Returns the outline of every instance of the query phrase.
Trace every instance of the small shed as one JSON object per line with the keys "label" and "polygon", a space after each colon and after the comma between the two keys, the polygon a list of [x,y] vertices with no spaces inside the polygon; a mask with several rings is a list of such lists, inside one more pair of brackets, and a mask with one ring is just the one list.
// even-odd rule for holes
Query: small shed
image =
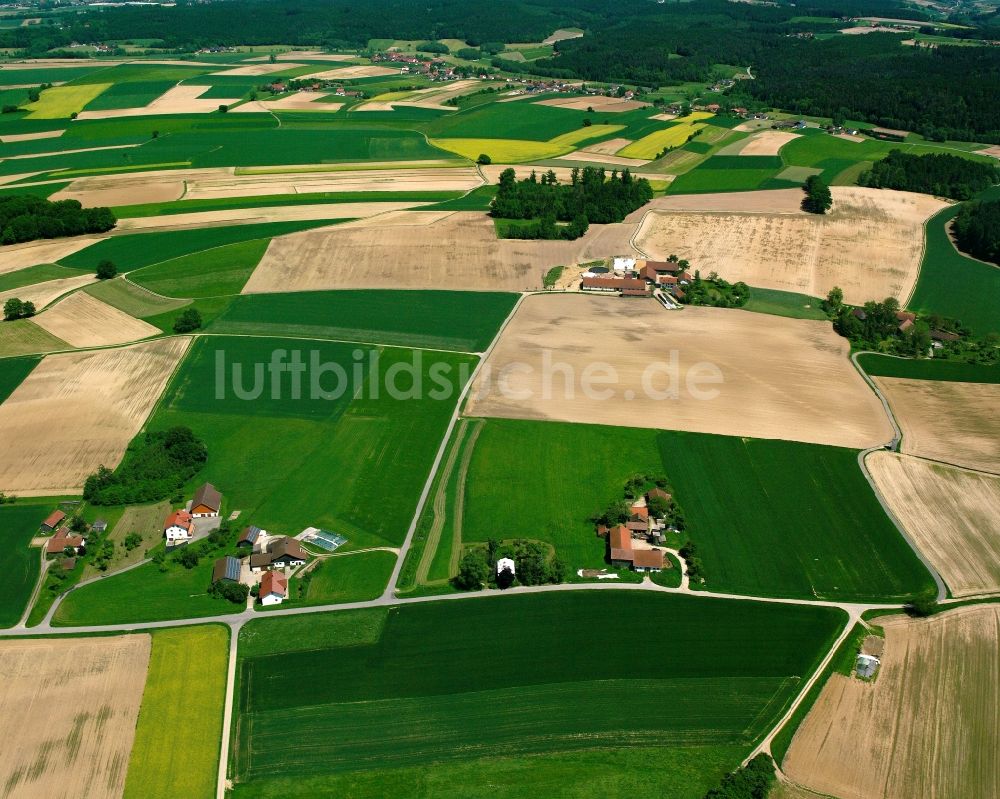
{"label": "small shed", "polygon": [[516,574],[515,563],[513,559],[506,557],[498,559],[496,566],[496,571],[497,575],[501,574],[504,570],[509,570],[512,576]]}
{"label": "small shed", "polygon": [[103,519],[98,519],[94,521],[91,527],[93,532],[102,533],[106,531],[108,526],[108,522]]}
{"label": "small shed", "polygon": [[857,658],[856,667],[856,672],[858,677],[864,678],[868,679],[874,677],[878,670],[880,665],[880,660],[876,657],[864,654],[859,654]]}
{"label": "small shed", "polygon": [[214,582],[221,581],[240,583],[241,565],[240,560],[233,556],[226,556],[215,561],[213,571],[212,581]]}

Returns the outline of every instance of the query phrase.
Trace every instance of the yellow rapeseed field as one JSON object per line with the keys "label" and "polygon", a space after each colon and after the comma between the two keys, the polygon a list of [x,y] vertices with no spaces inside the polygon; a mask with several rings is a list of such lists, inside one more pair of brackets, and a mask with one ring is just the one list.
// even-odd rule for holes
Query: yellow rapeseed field
{"label": "yellow rapeseed field", "polygon": [[560,135],[544,142],[525,140],[477,138],[464,138],[430,139],[431,144],[442,149],[455,153],[471,160],[476,160],[480,154],[487,154],[494,163],[518,163],[556,157],[570,152],[582,141],[599,138],[612,134],[623,129],[621,125],[592,125]]}
{"label": "yellow rapeseed field", "polygon": [[27,118],[34,119],[58,119],[71,117],[72,113],[80,111],[95,98],[112,85],[110,84],[87,84],[81,85],[52,87],[43,91],[38,101],[25,106],[29,113]]}
{"label": "yellow rapeseed field", "polygon": [[652,133],[628,145],[618,152],[617,156],[650,160],[655,159],[663,149],[677,147],[683,145],[693,133],[705,127],[699,120],[711,118],[712,114],[705,112],[694,112],[679,123]]}

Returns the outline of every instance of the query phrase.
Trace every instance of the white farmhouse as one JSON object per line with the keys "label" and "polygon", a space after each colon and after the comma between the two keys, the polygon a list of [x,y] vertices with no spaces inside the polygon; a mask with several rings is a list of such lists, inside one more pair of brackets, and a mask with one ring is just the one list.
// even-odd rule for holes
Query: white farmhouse
{"label": "white farmhouse", "polygon": [[264,575],[260,583],[259,596],[261,604],[266,606],[281,604],[287,596],[287,577],[281,571],[268,571]]}
{"label": "white farmhouse", "polygon": [[170,514],[164,521],[164,535],[168,545],[187,542],[192,539],[194,532],[194,526],[193,519],[190,513],[185,510],[179,510]]}

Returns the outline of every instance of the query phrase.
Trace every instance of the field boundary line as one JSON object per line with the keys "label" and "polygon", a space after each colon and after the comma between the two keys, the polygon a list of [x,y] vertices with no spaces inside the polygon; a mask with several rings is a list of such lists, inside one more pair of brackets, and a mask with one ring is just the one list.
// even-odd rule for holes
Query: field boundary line
{"label": "field boundary line", "polygon": [[473,426],[469,437],[465,443],[456,480],[456,494],[454,498],[454,506],[455,517],[453,521],[452,534],[453,535],[451,556],[449,562],[449,573],[457,574],[458,567],[461,557],[465,495],[465,483],[476,443],[486,422],[482,418],[470,421]]}
{"label": "field boundary line", "polygon": [[[193,337],[253,338],[278,339],[355,344],[372,347],[396,349],[405,349],[435,353],[452,354],[472,356],[479,356],[480,353],[458,350],[450,350],[401,344],[392,344],[353,339],[316,338],[286,334],[265,334],[233,333],[202,331],[196,331],[189,335]],[[187,335],[189,334],[173,334],[176,335]]]}
{"label": "field boundary line", "polygon": [[225,799],[227,787],[227,780],[234,697],[238,642],[240,631],[244,620],[229,623],[229,632],[230,636],[225,695],[223,710],[223,722],[221,736],[220,752],[218,765],[216,799]]}
{"label": "field boundary line", "polygon": [[431,509],[433,520],[419,561],[416,570],[414,580],[415,585],[426,585],[430,566],[433,560],[440,542],[441,536],[447,515],[447,484],[450,480],[468,427],[468,421],[462,418],[458,424],[453,443],[442,471]]}
{"label": "field boundary line", "polygon": [[52,562],[46,558],[45,546],[39,548],[40,566],[40,572],[32,593],[27,602],[23,613],[20,619],[14,626],[15,629],[19,628],[25,629],[27,625],[27,621],[38,599],[47,576],[48,569]]}
{"label": "field boundary line", "polygon": [[528,294],[521,293],[507,316],[499,327],[490,344],[480,356],[458,398],[424,486],[419,497],[412,520],[402,543],[399,555],[386,589],[381,599],[389,604],[394,599],[401,571],[428,498],[455,427],[462,413],[465,403],[483,365],[497,344],[503,333]]}

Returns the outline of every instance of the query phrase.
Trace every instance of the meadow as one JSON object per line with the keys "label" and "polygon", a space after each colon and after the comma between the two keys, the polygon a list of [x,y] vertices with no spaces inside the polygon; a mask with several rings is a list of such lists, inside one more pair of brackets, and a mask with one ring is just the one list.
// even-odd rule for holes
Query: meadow
{"label": "meadow", "polygon": [[46,281],[78,276],[79,273],[67,268],[53,264],[40,264],[0,275],[0,293]]}
{"label": "meadow", "polygon": [[1000,365],[985,365],[933,359],[908,359],[867,353],[859,356],[858,361],[862,367],[869,375],[924,380],[935,380],[974,383],[1000,383]]}
{"label": "meadow", "polygon": [[[0,628],[12,627],[18,622],[33,591],[39,575],[39,550],[29,548],[29,543],[38,533],[40,523],[55,507],[50,501],[20,500],[14,505],[0,505],[0,528],[3,532],[3,547],[0,556],[0,565],[5,576],[6,593],[4,601],[0,605]],[[6,360],[2,368],[6,378]]]}
{"label": "meadow", "polygon": [[[468,542],[486,541],[500,529],[553,544],[569,570],[604,566],[605,549],[590,519],[620,497],[625,482],[635,474],[666,474],[686,518],[686,535],[695,543],[706,573],[706,587],[714,591],[758,595],[854,601],[902,598],[934,588],[930,577],[880,507],[861,472],[854,450],[782,441],[639,429],[488,419],[475,447],[467,480],[463,539]],[[518,502],[509,501],[510,485],[518,485]]]}
{"label": "meadow", "polygon": [[[297,533],[309,525],[344,534],[353,548],[400,545],[457,397],[457,386],[472,369],[474,358],[442,353],[418,360],[415,379],[405,373],[415,354],[410,350],[361,348],[355,345],[291,339],[207,336],[197,339],[147,426],[156,430],[186,424],[208,444],[208,464],[191,484],[210,480],[226,495],[231,507],[242,509],[242,518],[277,533]],[[256,399],[240,399],[228,382],[216,385],[216,358],[224,358],[227,369],[239,371],[243,391],[252,391],[254,364],[267,365],[276,351],[298,352],[308,367],[313,358],[318,366],[303,377],[300,397],[296,397],[287,373],[277,395],[266,390]],[[394,399],[383,385],[391,378],[403,393],[413,388],[416,379],[431,387],[421,399]],[[439,399],[435,388],[445,384],[450,397]],[[450,370],[432,382],[430,368]],[[372,359],[378,359],[378,378],[372,378]],[[311,397],[313,380],[320,390]],[[337,376],[337,363],[347,378]],[[369,389],[373,382],[380,388],[377,393]]]}
{"label": "meadow", "polygon": [[310,570],[308,581],[297,577],[290,580],[288,597],[280,606],[256,607],[266,613],[268,609],[367,601],[378,598],[386,590],[397,556],[389,551],[375,550],[347,555],[324,558],[321,563]]}
{"label": "meadow", "polygon": [[101,301],[140,319],[168,313],[189,304],[190,300],[165,298],[154,294],[122,278],[102,281],[87,286],[84,290]]}
{"label": "meadow", "polygon": [[0,324],[0,358],[10,356],[17,356],[50,351],[68,349],[70,345],[44,330],[29,319],[6,321]]}
{"label": "meadow", "polygon": [[269,238],[260,238],[216,247],[155,264],[130,273],[129,280],[153,292],[170,297],[193,298],[235,294],[239,293],[271,242]]}
{"label": "meadow", "polygon": [[1000,297],[1000,268],[965,256],[956,249],[948,235],[948,227],[959,210],[957,206],[942,210],[926,223],[926,246],[918,280],[912,296],[907,303],[907,307],[917,313],[926,314],[934,313],[960,320],[978,335],[1000,331],[1000,303],[983,299]]}
{"label": "meadow", "polygon": [[746,304],[742,306],[744,310],[800,319],[811,319],[822,320],[827,318],[825,313],[820,306],[821,299],[807,295],[777,290],[750,287],[750,295]]}
{"label": "meadow", "polygon": [[[236,779],[249,785],[289,776],[318,779],[373,768],[383,786],[392,784],[396,768],[409,775],[430,761],[452,766],[489,756],[522,769],[538,755],[564,755],[620,747],[674,751],[707,746],[744,750],[774,722],[835,634],[843,614],[836,610],[610,592],[494,598],[461,603],[445,602],[370,611],[384,626],[376,640],[347,642],[289,653],[242,656],[240,679]],[[691,796],[719,777],[717,760],[686,775],[690,781],[670,796]],[[625,771],[604,773],[613,791],[631,776]],[[277,730],[281,730],[285,746],[270,745]],[[496,630],[504,629],[505,646],[496,647]],[[615,624],[594,625],[594,618],[615,618]],[[655,626],[656,637],[641,632]],[[636,702],[621,702],[623,692]]]}
{"label": "meadow", "polygon": [[240,295],[208,328],[212,333],[298,336],[310,338],[352,340],[381,344],[473,352],[484,351],[516,302],[516,295],[510,293],[422,291],[346,290],[277,294]]}
{"label": "meadow", "polygon": [[[173,797],[208,797],[214,794],[221,740],[228,654],[228,631],[219,625],[153,631],[148,672],[126,779],[124,795],[126,799],[169,799]],[[176,745],[165,745],[164,734],[176,741]]]}

